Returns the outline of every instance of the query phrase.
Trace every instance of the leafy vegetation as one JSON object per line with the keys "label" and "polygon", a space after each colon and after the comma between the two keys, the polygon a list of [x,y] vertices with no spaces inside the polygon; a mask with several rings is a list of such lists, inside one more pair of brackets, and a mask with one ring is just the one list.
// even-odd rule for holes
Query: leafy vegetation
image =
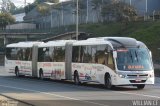
{"label": "leafy vegetation", "polygon": [[6,25],[11,24],[15,22],[15,18],[9,13],[0,13],[0,27],[2,30],[5,29]]}
{"label": "leafy vegetation", "polygon": [[0,11],[3,12],[10,12],[16,10],[16,6],[14,4],[11,0],[1,0],[1,6],[2,4],[1,9]]}
{"label": "leafy vegetation", "polygon": [[98,22],[102,22],[117,21],[131,21],[135,20],[137,15],[136,10],[135,8],[126,3],[122,1],[118,1],[118,2],[115,0],[92,0],[93,10],[96,10],[97,14],[96,12],[97,16],[96,14],[98,20],[100,21]]}
{"label": "leafy vegetation", "polygon": [[42,15],[46,14],[48,14],[43,12],[48,12],[49,11],[47,6],[43,5],[41,5],[41,3],[46,2],[54,3],[58,3],[60,1],[58,0],[35,0],[34,3],[30,4],[27,5],[24,10],[25,10],[25,13],[27,13],[31,11],[33,9],[37,7],[38,11],[40,11],[40,13],[44,14]]}

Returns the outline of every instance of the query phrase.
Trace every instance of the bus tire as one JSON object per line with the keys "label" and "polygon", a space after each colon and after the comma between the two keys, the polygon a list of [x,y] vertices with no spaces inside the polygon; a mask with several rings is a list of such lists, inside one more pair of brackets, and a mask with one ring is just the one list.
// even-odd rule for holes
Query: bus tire
{"label": "bus tire", "polygon": [[20,76],[18,67],[16,65],[15,69],[15,73],[16,77],[19,77]]}
{"label": "bus tire", "polygon": [[146,84],[141,84],[139,85],[135,85],[137,86],[137,90],[138,89],[141,90],[139,89],[144,89],[145,85]]}
{"label": "bus tire", "polygon": [[105,87],[108,89],[113,89],[114,87],[112,84],[111,78],[108,72],[107,74],[106,72],[105,77]]}
{"label": "bus tire", "polygon": [[43,80],[44,78],[43,74],[43,70],[41,68],[39,71],[39,79]]}
{"label": "bus tire", "polygon": [[80,84],[79,77],[77,69],[74,73],[74,83],[75,85],[79,85]]}

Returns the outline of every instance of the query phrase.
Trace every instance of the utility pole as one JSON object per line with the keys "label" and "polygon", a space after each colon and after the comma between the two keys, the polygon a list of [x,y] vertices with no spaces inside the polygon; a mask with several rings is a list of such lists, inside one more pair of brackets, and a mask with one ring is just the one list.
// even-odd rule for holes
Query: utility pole
{"label": "utility pole", "polygon": [[26,0],[24,0],[24,8],[26,5]]}
{"label": "utility pole", "polygon": [[76,12],[77,10],[76,14],[77,12],[76,16],[77,14],[76,19],[76,40],[78,40],[78,36],[79,34],[78,30],[79,18],[79,5],[78,7],[79,3],[78,4],[79,0],[77,0],[77,8]]}
{"label": "utility pole", "polygon": [[89,5],[89,1],[87,0],[87,11],[86,22],[87,25],[88,21],[88,16],[89,12],[88,14],[89,10],[88,9]]}
{"label": "utility pole", "polygon": [[64,11],[63,6],[62,2],[61,1],[61,14],[62,24],[63,27],[64,23],[64,16],[63,9]]}
{"label": "utility pole", "polygon": [[50,6],[51,18],[50,16],[51,20],[51,29],[53,26],[53,14],[52,16],[53,12],[51,7]]}
{"label": "utility pole", "polygon": [[155,21],[155,9],[153,12],[153,21]]}
{"label": "utility pole", "polygon": [[148,11],[148,0],[146,0],[146,14]]}
{"label": "utility pole", "polygon": [[[24,10],[26,6],[26,0],[24,0]],[[24,12],[25,14],[26,16],[26,12]],[[29,8],[28,6],[27,8]]]}
{"label": "utility pole", "polygon": [[132,1],[130,0],[130,7],[132,5]]}
{"label": "utility pole", "polygon": [[148,18],[148,14],[147,16],[148,10],[148,0],[146,0],[146,1],[145,5],[146,4],[145,8],[145,12],[146,16],[145,14],[145,20],[149,19]]}

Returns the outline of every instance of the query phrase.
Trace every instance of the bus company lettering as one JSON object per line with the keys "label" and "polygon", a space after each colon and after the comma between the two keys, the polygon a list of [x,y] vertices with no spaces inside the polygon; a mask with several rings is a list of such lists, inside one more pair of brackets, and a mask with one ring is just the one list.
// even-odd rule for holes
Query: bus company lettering
{"label": "bus company lettering", "polygon": [[51,76],[56,79],[57,78],[61,78],[59,77],[64,76],[64,71],[63,71],[60,69],[54,69],[56,70],[52,71]]}
{"label": "bus company lettering", "polygon": [[64,71],[60,70],[62,69],[59,69],[52,71],[52,74],[60,75],[64,75]]}
{"label": "bus company lettering", "polygon": [[25,63],[22,62],[21,64],[23,65],[30,66],[30,63],[23,62]]}
{"label": "bus company lettering", "polygon": [[86,67],[85,65],[84,70],[92,70],[94,68],[87,66]]}
{"label": "bus company lettering", "polygon": [[130,65],[129,64],[128,69],[143,69],[145,67],[141,65]]}
{"label": "bus company lettering", "polygon": [[54,63],[56,64],[52,64],[52,66],[62,66],[64,65],[57,63],[59,64]]}
{"label": "bus company lettering", "polygon": [[80,69],[81,69],[81,66],[76,64],[73,64],[73,68]]}
{"label": "bus company lettering", "polygon": [[97,70],[98,71],[103,71],[104,69],[104,67],[102,66],[92,66],[92,68]]}
{"label": "bus company lettering", "polygon": [[51,67],[52,66],[51,63],[43,63],[43,67]]}
{"label": "bus company lettering", "polygon": [[31,70],[30,66],[21,66],[20,65],[21,69],[26,69]]}
{"label": "bus company lettering", "polygon": [[16,61],[16,65],[21,65],[21,62],[20,61]]}

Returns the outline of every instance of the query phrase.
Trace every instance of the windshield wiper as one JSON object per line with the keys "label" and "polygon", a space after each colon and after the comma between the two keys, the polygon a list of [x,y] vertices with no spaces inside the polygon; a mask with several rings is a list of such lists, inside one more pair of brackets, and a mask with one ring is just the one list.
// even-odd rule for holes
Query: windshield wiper
{"label": "windshield wiper", "polygon": [[133,57],[131,51],[130,52],[129,51],[132,62],[133,64]]}
{"label": "windshield wiper", "polygon": [[136,54],[137,63],[139,60],[138,59],[138,55],[136,51],[135,52],[135,56]]}

